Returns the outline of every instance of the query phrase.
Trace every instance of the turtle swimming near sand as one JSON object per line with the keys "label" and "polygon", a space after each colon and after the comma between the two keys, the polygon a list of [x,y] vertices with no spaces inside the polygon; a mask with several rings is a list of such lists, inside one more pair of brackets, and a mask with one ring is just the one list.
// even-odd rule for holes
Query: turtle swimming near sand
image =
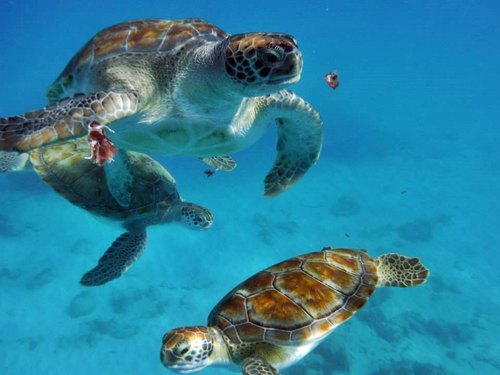
{"label": "turtle swimming near sand", "polygon": [[126,231],[117,238],[100,259],[95,268],[85,273],[80,282],[87,286],[94,286],[103,284],[121,276],[145,250],[147,237],[146,228],[151,225],[177,222],[192,229],[209,229],[214,221],[210,211],[196,204],[183,201],[177,190],[175,180],[164,167],[145,154],[129,151],[119,151],[117,156],[123,159],[122,165],[126,166],[132,179],[128,181],[129,203],[127,207],[123,207],[110,192],[111,181],[107,181],[105,170],[88,160],[88,147],[85,139],[79,139],[33,150],[28,155],[15,152],[0,152],[0,171],[20,170],[29,165],[28,160],[42,180],[67,200],[97,216],[121,222]]}
{"label": "turtle swimming near sand", "polygon": [[[302,71],[302,56],[294,38],[286,34],[260,32],[232,35],[201,19],[166,20],[154,19],[143,19],[115,25],[98,33],[74,56],[58,78],[47,91],[50,106],[22,115],[0,119],[0,150],[24,152],[45,145],[87,135],[90,123],[110,126],[115,133],[107,135],[117,147],[152,154],[190,156],[201,158],[213,165],[212,157],[229,154],[252,145],[266,132],[269,123],[275,121],[277,128],[277,157],[265,180],[265,196],[274,196],[293,186],[319,158],[323,135],[323,124],[318,113],[300,97],[284,88],[298,81]],[[117,184],[116,189],[127,189]],[[124,170],[114,162],[114,167]]]}
{"label": "turtle swimming near sand", "polygon": [[183,327],[172,330],[164,335],[160,361],[169,369],[182,373],[198,371],[209,365],[239,365],[243,375],[277,375],[281,369],[291,365],[309,353],[339,325],[346,321],[363,306],[378,287],[388,286],[409,287],[423,284],[430,273],[417,258],[409,258],[396,254],[386,254],[372,259],[365,251],[326,248],[321,251],[307,254],[286,260],[252,276],[232,290],[215,307],[208,317],[208,326]]}

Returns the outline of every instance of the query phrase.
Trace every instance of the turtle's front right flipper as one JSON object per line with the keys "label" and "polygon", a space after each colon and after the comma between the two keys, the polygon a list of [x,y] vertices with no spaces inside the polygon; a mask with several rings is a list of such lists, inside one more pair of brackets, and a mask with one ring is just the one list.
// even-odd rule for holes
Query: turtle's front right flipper
{"label": "turtle's front right flipper", "polygon": [[280,374],[278,370],[271,366],[268,362],[263,359],[259,357],[247,357],[241,365],[242,373],[244,375],[278,375]]}
{"label": "turtle's front right flipper", "polygon": [[24,152],[60,141],[85,136],[88,132],[88,127],[92,120],[104,125],[136,113],[138,106],[138,100],[136,95],[131,93],[99,92],[91,94],[77,94],[42,109],[17,116],[6,118],[0,118],[0,150]]}

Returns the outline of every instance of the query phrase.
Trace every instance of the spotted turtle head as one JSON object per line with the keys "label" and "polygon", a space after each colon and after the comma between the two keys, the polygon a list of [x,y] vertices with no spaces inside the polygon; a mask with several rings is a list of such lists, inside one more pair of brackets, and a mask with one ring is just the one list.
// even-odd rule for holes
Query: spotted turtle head
{"label": "spotted turtle head", "polygon": [[201,230],[209,229],[213,223],[213,216],[209,210],[201,206],[194,203],[187,202],[183,202],[179,206],[180,219],[179,219],[182,224],[192,229]]}
{"label": "spotted turtle head", "polygon": [[188,373],[198,371],[208,366],[211,362],[211,355],[214,349],[214,341],[209,327],[201,326],[194,326],[192,327],[185,327],[174,329],[166,333],[163,337],[163,341],[160,358],[164,366],[171,370],[181,373]]}
{"label": "spotted turtle head", "polygon": [[225,71],[233,81],[245,87],[256,88],[268,87],[275,91],[280,90],[284,86],[297,82],[300,78],[303,65],[302,56],[295,39],[290,35],[279,33],[249,33],[235,35],[228,38],[224,54]]}

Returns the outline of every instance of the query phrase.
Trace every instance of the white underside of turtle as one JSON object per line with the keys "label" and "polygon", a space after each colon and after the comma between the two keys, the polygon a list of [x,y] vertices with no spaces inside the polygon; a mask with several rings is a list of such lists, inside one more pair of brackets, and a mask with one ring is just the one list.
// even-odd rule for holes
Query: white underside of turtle
{"label": "white underside of turtle", "polygon": [[275,123],[278,131],[277,156],[265,180],[265,195],[274,196],[293,186],[319,158],[323,136],[323,124],[318,113],[298,95],[284,89],[299,80],[302,70],[302,57],[295,40],[289,35],[277,33],[255,33],[230,35],[205,21],[197,19],[181,20],[140,20],[113,26],[97,34],[73,58],[47,92],[51,105],[43,109],[12,117],[0,119],[0,150],[22,152],[72,138],[87,136],[89,123],[108,126],[115,132],[107,136],[120,148],[158,155],[176,155],[202,158],[230,154],[250,146],[263,136],[270,124]]}

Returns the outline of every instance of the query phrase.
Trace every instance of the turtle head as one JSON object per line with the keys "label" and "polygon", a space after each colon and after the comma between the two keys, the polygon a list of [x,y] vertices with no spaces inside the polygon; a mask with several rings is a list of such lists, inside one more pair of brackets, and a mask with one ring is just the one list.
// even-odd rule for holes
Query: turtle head
{"label": "turtle head", "polygon": [[229,78],[247,92],[251,92],[258,96],[281,90],[286,86],[296,82],[300,79],[303,65],[302,56],[296,41],[292,36],[280,33],[260,33],[235,34],[227,38],[223,55],[225,71]]}
{"label": "turtle head", "polygon": [[176,328],[166,333],[163,337],[160,358],[164,366],[171,370],[181,373],[188,373],[198,371],[204,368],[214,362],[212,355],[214,351],[214,346],[217,345],[216,333],[213,328],[202,326]]}
{"label": "turtle head", "polygon": [[212,226],[213,222],[213,217],[210,211],[203,207],[193,203],[183,202],[180,208],[180,217],[179,219],[181,223],[191,228],[201,230],[208,229]]}

